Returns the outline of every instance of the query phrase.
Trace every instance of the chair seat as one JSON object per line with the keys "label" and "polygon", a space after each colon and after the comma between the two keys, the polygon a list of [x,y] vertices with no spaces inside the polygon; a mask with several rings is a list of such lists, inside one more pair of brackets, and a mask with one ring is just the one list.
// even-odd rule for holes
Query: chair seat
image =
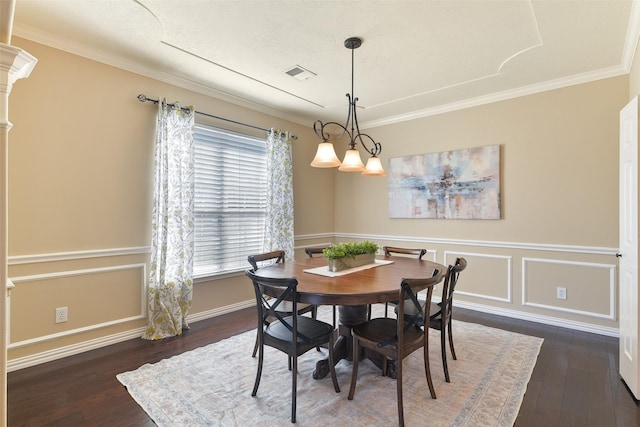
{"label": "chair seat", "polygon": [[[362,340],[372,343],[377,343],[382,342],[396,335],[397,329],[396,319],[390,318],[376,318],[356,326],[352,330],[352,334],[357,336]],[[406,344],[422,340],[425,333],[419,327],[413,327],[404,331],[404,339]],[[390,346],[396,346],[397,341],[395,341]]]}
{"label": "chair seat", "polygon": [[[298,343],[305,343],[311,345],[312,347],[316,345],[316,341],[321,342],[326,342],[328,336],[333,333],[334,327],[330,324],[305,316],[297,316],[298,339]],[[274,321],[267,326],[265,330],[265,334],[282,342],[292,342],[292,331],[285,326],[281,321]],[[292,315],[283,319],[288,325],[292,325],[293,319]],[[302,340],[301,334],[313,341],[313,343],[307,343]]]}

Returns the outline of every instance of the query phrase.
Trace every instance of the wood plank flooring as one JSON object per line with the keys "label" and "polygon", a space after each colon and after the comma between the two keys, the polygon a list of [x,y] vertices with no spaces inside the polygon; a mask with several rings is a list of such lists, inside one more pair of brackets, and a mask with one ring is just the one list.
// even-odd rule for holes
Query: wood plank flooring
{"label": "wood plank flooring", "polygon": [[[115,377],[117,373],[135,369],[145,363],[151,363],[217,341],[254,328],[255,309],[245,309],[240,311],[194,323],[182,337],[153,342],[136,339],[33,367],[8,373],[8,423],[9,427],[28,426],[155,426],[153,422],[131,397]],[[544,341],[515,425],[519,427],[579,426],[583,427],[640,426],[640,409],[618,375],[618,339],[461,309],[454,309],[454,318],[520,333],[543,337]]]}

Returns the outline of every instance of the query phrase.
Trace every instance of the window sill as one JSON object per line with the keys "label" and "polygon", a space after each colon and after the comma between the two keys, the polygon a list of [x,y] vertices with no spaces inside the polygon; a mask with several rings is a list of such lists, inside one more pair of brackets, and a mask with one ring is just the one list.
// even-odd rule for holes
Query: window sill
{"label": "window sill", "polygon": [[194,284],[213,281],[220,280],[232,277],[243,276],[246,269],[240,269],[236,270],[222,272],[216,272],[202,273],[194,274],[193,281]]}

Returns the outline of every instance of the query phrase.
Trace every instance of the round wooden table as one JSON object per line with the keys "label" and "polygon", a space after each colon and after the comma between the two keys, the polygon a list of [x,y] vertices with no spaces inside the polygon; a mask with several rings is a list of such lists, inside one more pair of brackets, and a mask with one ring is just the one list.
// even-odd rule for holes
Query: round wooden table
{"label": "round wooden table", "polygon": [[[342,359],[352,360],[352,345],[351,328],[367,320],[368,305],[378,303],[398,301],[400,286],[403,278],[418,278],[431,277],[436,271],[441,280],[446,273],[446,266],[431,261],[399,256],[382,256],[377,259],[389,263],[333,277],[326,276],[325,267],[327,263],[324,258],[309,258],[281,263],[259,269],[256,274],[260,276],[273,278],[296,277],[298,281],[298,294],[299,302],[320,305],[339,305],[339,314],[338,337],[334,347],[335,363]],[[329,372],[328,358],[318,362],[313,377],[317,379],[325,377]],[[382,361],[372,356],[367,356],[380,367]],[[394,366],[390,366],[389,373],[392,377],[395,373]]]}

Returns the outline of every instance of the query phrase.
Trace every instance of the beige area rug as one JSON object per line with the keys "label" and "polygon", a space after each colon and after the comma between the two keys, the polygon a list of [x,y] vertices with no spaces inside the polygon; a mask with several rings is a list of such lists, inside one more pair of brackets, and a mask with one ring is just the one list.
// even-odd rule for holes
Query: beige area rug
{"label": "beige area rug", "polygon": [[[266,347],[263,374],[257,396],[251,397],[258,360],[251,357],[256,331],[250,331],[222,341],[117,375],[118,379],[158,426],[290,426],[291,384],[286,355]],[[454,338],[458,360],[449,360],[450,383],[445,383],[441,362],[438,331],[432,330],[430,337],[430,354],[432,375],[438,399],[431,399],[426,382],[421,350],[404,359],[404,394],[405,420],[406,426],[513,426],[543,339],[464,322],[454,321]],[[335,393],[330,377],[315,381],[312,376],[316,361],[327,356],[325,349],[322,353],[312,350],[299,358],[297,426],[336,426],[340,425],[381,426],[397,425],[396,383],[392,378],[380,376],[380,371],[368,360],[360,364],[355,400],[347,401],[352,363],[342,359],[336,367],[341,393]],[[322,307],[318,316],[327,319],[332,315],[329,307]],[[374,316],[381,310],[375,307]]]}

